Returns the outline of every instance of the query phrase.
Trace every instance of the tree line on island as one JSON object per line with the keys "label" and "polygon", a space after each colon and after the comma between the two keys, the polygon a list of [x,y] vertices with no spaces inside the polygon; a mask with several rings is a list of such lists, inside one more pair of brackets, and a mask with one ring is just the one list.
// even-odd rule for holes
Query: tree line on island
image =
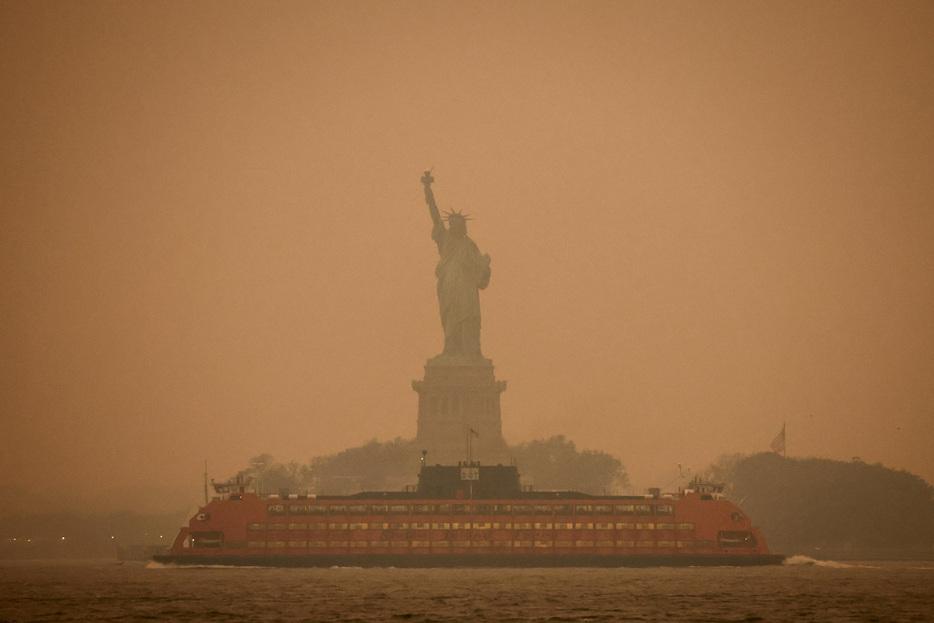
{"label": "tree line on island", "polygon": [[[252,459],[249,466],[237,475],[242,478],[248,478],[256,489],[268,493],[287,492],[291,493],[346,494],[370,490],[398,490],[407,485],[415,485],[422,455],[416,440],[397,438],[387,442],[372,441],[334,454],[314,458],[307,464],[277,462],[270,454],[263,454]],[[521,474],[523,483],[545,490],[571,490],[595,494],[621,494],[629,492],[630,483],[621,460],[605,452],[577,449],[574,442],[560,435],[546,439],[527,442],[508,448]]]}
{"label": "tree line on island", "polygon": [[724,493],[747,513],[761,529],[773,551],[788,554],[800,554],[823,559],[881,559],[914,558],[934,559],[934,487],[919,477],[908,472],[865,463],[857,458],[850,462],[818,458],[786,458],[774,453],[761,453],[752,455],[724,455],[704,472],[705,477],[725,483]]}

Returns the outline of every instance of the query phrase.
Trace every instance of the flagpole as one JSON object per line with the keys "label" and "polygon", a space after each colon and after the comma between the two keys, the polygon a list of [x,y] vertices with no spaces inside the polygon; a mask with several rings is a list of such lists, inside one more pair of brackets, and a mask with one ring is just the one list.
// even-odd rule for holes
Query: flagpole
{"label": "flagpole", "polygon": [[468,426],[468,457],[467,466],[469,470],[468,475],[471,477],[468,479],[469,485],[469,499],[472,499],[473,495],[473,480],[479,478],[479,466],[474,466],[472,459],[472,438],[480,435],[474,429]]}
{"label": "flagpole", "polygon": [[469,428],[468,433],[468,466],[472,466],[472,432]]}

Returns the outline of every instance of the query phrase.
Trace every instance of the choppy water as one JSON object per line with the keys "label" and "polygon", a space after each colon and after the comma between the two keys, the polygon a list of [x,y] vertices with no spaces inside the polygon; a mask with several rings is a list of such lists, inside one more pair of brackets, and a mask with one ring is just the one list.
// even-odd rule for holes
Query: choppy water
{"label": "choppy water", "polygon": [[287,569],[202,567],[188,568],[108,561],[0,563],[0,620],[7,621],[414,621],[557,621],[934,621],[934,563],[820,563],[799,557],[784,566],[752,568],[608,569],[504,569],[436,570],[336,568],[330,569]]}

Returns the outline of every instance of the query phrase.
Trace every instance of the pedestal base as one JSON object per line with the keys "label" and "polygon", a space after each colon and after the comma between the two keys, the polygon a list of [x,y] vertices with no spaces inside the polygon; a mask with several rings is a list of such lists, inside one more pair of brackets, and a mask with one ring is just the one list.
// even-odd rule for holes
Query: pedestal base
{"label": "pedestal base", "polygon": [[484,464],[507,464],[509,460],[508,449],[502,434],[500,395],[506,388],[506,382],[495,380],[491,361],[486,359],[461,363],[438,356],[426,362],[424,380],[413,381],[413,388],[419,395],[417,438],[420,449],[427,451],[426,463],[454,464],[460,461],[478,461]]}

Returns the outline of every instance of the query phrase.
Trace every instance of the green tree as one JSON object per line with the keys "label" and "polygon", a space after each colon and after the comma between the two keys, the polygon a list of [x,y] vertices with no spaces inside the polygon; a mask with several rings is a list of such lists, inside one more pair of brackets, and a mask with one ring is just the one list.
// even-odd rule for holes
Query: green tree
{"label": "green tree", "polygon": [[578,451],[573,441],[566,439],[562,434],[548,439],[531,441],[510,448],[524,482],[532,482],[536,488],[542,490],[574,490],[595,494],[613,494],[629,488],[629,481],[622,462],[618,459],[606,453],[588,450]]}
{"label": "green tree", "polygon": [[934,553],[934,488],[916,475],[858,461],[846,462],[815,458],[789,459],[769,452],[748,456],[734,455],[723,457],[706,473],[721,474],[728,485],[726,494],[744,509],[762,529],[773,550],[782,552],[832,556],[877,557],[928,555]]}
{"label": "green tree", "polygon": [[[315,457],[307,464],[301,465],[293,461],[286,465],[276,461],[272,455],[265,453],[251,459],[250,466],[240,473],[250,478],[256,490],[265,493],[278,493],[286,490],[293,493],[347,494],[368,490],[397,490],[416,483],[422,454],[414,439],[397,438],[387,442],[372,440],[361,446],[346,449],[331,455]],[[532,483],[539,489],[576,490],[593,494],[616,493],[629,489],[628,477],[620,460],[606,453],[588,450],[578,451],[573,441],[557,436],[546,440],[536,440],[511,447],[510,451],[526,483]]]}

